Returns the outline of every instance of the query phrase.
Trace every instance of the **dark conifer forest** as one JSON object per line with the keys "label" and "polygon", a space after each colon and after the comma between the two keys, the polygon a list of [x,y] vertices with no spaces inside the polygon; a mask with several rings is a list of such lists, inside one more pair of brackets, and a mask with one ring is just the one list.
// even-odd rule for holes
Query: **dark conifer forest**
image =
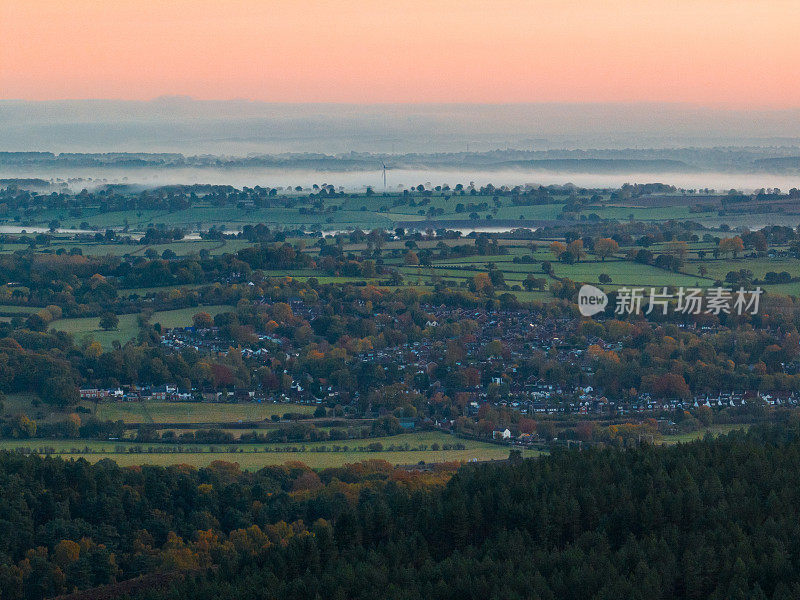
{"label": "dark conifer forest", "polygon": [[[228,462],[201,469],[149,467],[121,468],[109,460],[94,464],[4,453],[0,457],[0,598],[43,598],[93,588],[78,597],[95,598],[102,592],[146,598],[269,599],[330,598],[540,598],[544,599],[695,598],[797,598],[800,586],[800,424],[763,427],[671,447],[645,445],[632,449],[559,450],[547,457],[525,461],[514,456],[506,463],[441,467],[429,472],[411,472],[377,461],[314,472],[297,463],[246,474]],[[147,585],[125,587],[132,579]]]}

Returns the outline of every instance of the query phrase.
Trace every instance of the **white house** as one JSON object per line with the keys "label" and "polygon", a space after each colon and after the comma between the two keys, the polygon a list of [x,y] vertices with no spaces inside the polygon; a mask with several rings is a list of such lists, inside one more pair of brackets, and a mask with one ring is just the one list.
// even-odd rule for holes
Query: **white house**
{"label": "white house", "polygon": [[511,431],[507,428],[501,431],[499,430],[493,431],[493,439],[497,439],[508,440],[511,438]]}

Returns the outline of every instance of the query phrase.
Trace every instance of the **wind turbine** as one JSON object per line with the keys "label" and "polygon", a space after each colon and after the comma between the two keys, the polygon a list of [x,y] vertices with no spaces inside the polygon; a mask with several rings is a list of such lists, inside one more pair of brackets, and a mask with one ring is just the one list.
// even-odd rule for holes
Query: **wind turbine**
{"label": "wind turbine", "polygon": [[383,183],[384,193],[386,193],[387,189],[387,178],[386,173],[387,167],[384,162],[382,162],[383,176]]}

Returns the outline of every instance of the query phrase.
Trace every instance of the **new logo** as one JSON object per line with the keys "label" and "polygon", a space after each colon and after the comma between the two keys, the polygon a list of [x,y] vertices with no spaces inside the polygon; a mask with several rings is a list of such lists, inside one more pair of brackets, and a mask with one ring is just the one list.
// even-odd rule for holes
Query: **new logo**
{"label": "new logo", "polygon": [[580,289],[578,295],[578,305],[580,313],[584,316],[590,317],[604,310],[608,303],[608,297],[603,291],[591,285],[583,285]]}

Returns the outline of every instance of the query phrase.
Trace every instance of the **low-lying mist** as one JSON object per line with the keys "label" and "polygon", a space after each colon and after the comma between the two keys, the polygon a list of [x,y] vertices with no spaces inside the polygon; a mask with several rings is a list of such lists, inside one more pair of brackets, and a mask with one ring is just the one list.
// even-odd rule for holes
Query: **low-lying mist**
{"label": "low-lying mist", "polygon": [[[234,168],[136,168],[132,169],[82,168],[55,170],[19,167],[0,167],[0,178],[38,178],[52,181],[77,191],[115,183],[155,187],[173,184],[214,184],[252,187],[257,185],[265,187],[309,186],[327,184],[353,191],[363,190],[369,185],[377,192],[383,192],[383,172],[377,165],[374,171],[321,171],[297,169]],[[421,184],[454,186],[459,183],[466,185],[473,181],[476,185],[561,185],[570,184],[585,188],[617,188],[626,183],[646,183],[659,182],[685,189],[713,189],[719,191],[734,189],[747,192],[763,188],[778,188],[785,190],[800,186],[800,176],[762,173],[679,172],[639,173],[570,173],[517,169],[495,170],[431,169],[401,169],[387,171],[387,192]]]}

